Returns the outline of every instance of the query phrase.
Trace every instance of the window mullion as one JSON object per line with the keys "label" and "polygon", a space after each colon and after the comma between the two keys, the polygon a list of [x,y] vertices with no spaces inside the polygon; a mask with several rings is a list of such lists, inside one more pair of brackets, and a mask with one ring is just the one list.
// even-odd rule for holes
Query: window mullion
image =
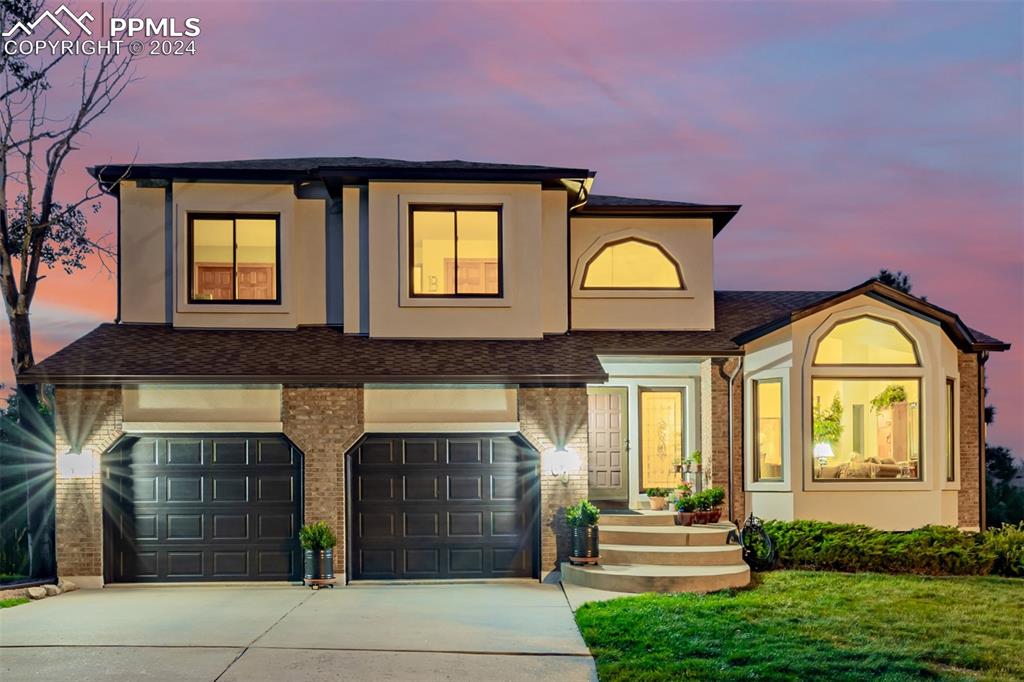
{"label": "window mullion", "polygon": [[233,296],[232,300],[236,301],[239,300],[238,294],[237,277],[237,219],[232,218],[232,223],[232,296]]}

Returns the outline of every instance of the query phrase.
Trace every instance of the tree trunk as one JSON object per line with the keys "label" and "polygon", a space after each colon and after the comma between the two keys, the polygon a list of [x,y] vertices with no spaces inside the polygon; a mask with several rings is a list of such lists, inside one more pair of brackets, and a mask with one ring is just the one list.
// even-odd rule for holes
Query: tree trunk
{"label": "tree trunk", "polygon": [[34,366],[35,362],[32,348],[31,325],[28,311],[22,312],[14,311],[10,316],[9,320],[12,344],[12,365],[16,376],[22,372]]}

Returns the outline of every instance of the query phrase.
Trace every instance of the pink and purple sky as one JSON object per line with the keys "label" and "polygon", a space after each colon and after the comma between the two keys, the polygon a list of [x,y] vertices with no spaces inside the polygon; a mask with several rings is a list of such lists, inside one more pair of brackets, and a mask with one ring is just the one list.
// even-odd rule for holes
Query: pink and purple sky
{"label": "pink and purple sky", "polygon": [[[1024,27],[1024,2],[641,3],[636,2],[436,4],[421,2],[150,2],[136,15],[202,19],[197,55],[140,59],[139,80],[94,128],[67,164],[62,189],[69,198],[88,182],[84,166],[107,162],[152,162],[271,157],[354,155],[425,159],[463,159],[592,167],[598,171],[595,192],[714,203],[743,203],[743,210],[716,241],[716,287],[734,289],[844,289],[885,268],[908,271],[916,293],[960,314],[967,323],[1016,345],[989,361],[990,400],[1000,411],[988,440],[1024,452]],[[91,268],[69,277],[52,270],[33,309],[38,359],[115,315],[115,283],[93,262]],[[113,229],[112,199],[90,224],[97,235]],[[55,81],[51,107],[74,95],[66,72]],[[68,3],[73,9],[97,9],[99,2]],[[0,354],[9,355],[9,337],[1,336]],[[0,380],[11,381],[5,362]]]}

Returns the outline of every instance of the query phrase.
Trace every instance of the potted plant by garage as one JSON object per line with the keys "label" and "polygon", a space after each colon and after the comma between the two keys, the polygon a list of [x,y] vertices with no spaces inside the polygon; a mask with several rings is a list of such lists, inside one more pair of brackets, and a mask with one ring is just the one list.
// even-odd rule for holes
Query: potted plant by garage
{"label": "potted plant by garage", "polygon": [[694,515],[697,505],[696,501],[692,495],[688,495],[677,498],[675,503],[675,507],[677,511],[677,524],[684,526],[692,526],[694,519]]}
{"label": "potted plant by garage", "polygon": [[646,491],[646,493],[650,502],[650,509],[654,511],[662,511],[667,509],[667,502],[670,491],[665,488],[650,487]]}
{"label": "potted plant by garage", "polygon": [[337,543],[337,537],[326,523],[321,521],[304,525],[300,530],[299,537],[301,545],[304,551],[304,578],[306,583],[312,586],[317,586],[321,584],[330,584],[334,583],[333,562],[333,549]]}
{"label": "potted plant by garage", "polygon": [[692,496],[696,504],[696,510],[694,513],[694,524],[705,524],[709,523],[711,516],[711,511],[712,505],[707,491],[703,491]]}
{"label": "potted plant by garage", "polygon": [[723,509],[723,505],[725,498],[725,490],[721,487],[713,487],[704,492],[711,507],[709,521],[711,523],[716,523],[720,521]]}
{"label": "potted plant by garage", "polygon": [[597,523],[600,516],[600,510],[593,504],[587,500],[581,500],[580,502],[567,508],[565,513],[567,524],[570,528],[571,540],[570,563],[575,565],[582,564],[596,564],[599,559],[599,540]]}

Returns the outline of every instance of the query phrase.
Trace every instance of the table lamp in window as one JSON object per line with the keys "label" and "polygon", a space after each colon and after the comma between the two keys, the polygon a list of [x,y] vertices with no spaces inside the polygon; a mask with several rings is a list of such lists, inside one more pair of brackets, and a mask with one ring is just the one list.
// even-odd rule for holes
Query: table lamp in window
{"label": "table lamp in window", "polygon": [[815,444],[813,451],[813,455],[817,462],[819,467],[819,476],[827,464],[829,459],[831,459],[835,456],[830,443],[826,442]]}

